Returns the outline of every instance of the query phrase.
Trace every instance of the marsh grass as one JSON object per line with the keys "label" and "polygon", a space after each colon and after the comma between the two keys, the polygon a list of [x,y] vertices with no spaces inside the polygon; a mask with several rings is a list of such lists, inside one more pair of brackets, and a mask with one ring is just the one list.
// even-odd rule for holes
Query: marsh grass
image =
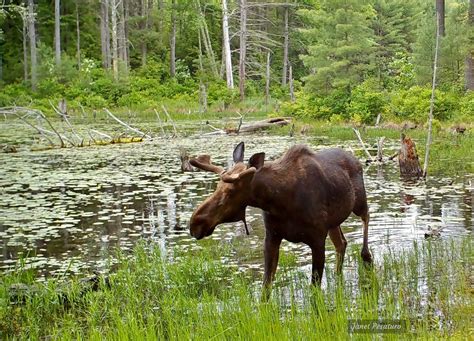
{"label": "marsh grass", "polygon": [[[20,268],[14,273],[3,276],[0,286],[0,338],[98,339],[236,339],[253,340],[345,339],[351,336],[357,339],[370,339],[375,335],[365,334],[348,334],[348,319],[401,319],[407,321],[407,330],[403,338],[464,338],[472,334],[473,297],[469,274],[473,253],[471,237],[467,236],[461,239],[423,241],[406,250],[391,250],[377,257],[373,269],[360,265],[357,249],[349,249],[344,277],[335,276],[332,263],[325,268],[326,284],[322,290],[309,285],[308,275],[296,266],[296,256],[284,253],[269,303],[260,302],[259,294],[261,282],[248,273],[238,272],[236,265],[227,265],[217,260],[231,253],[230,247],[215,246],[192,252],[176,251],[165,259],[153,245],[140,244],[130,256],[122,255],[119,269],[109,277],[110,287],[103,283],[98,290],[81,293],[80,283],[75,279],[63,283],[61,278],[35,284],[33,274]],[[35,288],[22,303],[11,302],[11,285],[15,283],[25,283]],[[398,339],[401,334],[383,334],[387,339]],[[59,290],[68,297],[66,304],[58,294]]]}
{"label": "marsh grass", "polygon": [[[474,135],[472,129],[467,129],[464,134],[455,134],[449,128],[449,122],[442,128],[434,132],[430,155],[428,172],[432,175],[462,175],[470,173],[474,173]],[[356,146],[359,144],[351,125],[331,124],[326,122],[316,121],[297,121],[294,128],[288,126],[282,127],[275,127],[271,132],[278,135],[288,135],[292,128],[297,135],[305,125],[309,127],[309,131],[306,135],[310,138],[319,139],[333,144],[339,141],[355,141]],[[412,129],[407,131],[403,131],[399,129],[385,128],[371,128],[359,128],[362,138],[368,147],[373,147],[375,154],[376,150],[377,140],[381,137],[386,137],[385,141],[394,140],[399,144],[400,138],[402,132],[414,140],[421,164],[424,158],[427,131],[423,128]],[[390,156],[389,151],[385,151],[387,156]],[[359,155],[364,158],[364,154]]]}

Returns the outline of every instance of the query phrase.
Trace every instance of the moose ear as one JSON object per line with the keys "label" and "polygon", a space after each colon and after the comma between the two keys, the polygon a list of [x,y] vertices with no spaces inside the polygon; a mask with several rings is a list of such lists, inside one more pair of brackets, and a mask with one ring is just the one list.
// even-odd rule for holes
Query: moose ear
{"label": "moose ear", "polygon": [[254,167],[258,170],[259,169],[263,166],[265,157],[265,153],[264,152],[260,152],[262,153],[259,153],[252,155],[249,161],[249,165],[250,167]]}
{"label": "moose ear", "polygon": [[244,151],[245,147],[244,146],[244,142],[240,142],[235,148],[233,152],[233,159],[234,163],[243,162],[244,156]]}

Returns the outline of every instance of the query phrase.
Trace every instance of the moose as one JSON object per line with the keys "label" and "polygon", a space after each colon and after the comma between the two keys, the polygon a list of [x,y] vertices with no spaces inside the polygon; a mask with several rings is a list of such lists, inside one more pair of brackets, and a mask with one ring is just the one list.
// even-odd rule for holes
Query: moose
{"label": "moose", "polygon": [[336,272],[341,273],[347,243],[340,226],[352,212],[361,218],[363,223],[363,244],[361,252],[362,259],[369,264],[373,261],[368,248],[368,227],[369,219],[368,208],[361,164],[353,155],[339,148],[326,149],[315,153],[305,145],[297,145],[290,148],[285,154],[275,161],[264,161],[265,153],[261,152],[251,156],[248,163],[244,163],[244,143],[240,142],[233,151],[234,166],[228,169],[212,164],[210,155],[202,155],[189,161],[194,167],[219,174],[220,180],[214,193],[201,204],[193,213],[190,222],[190,234],[198,240],[212,234],[216,226],[222,223],[243,221],[246,228],[245,211],[247,206],[257,207],[263,210],[265,230],[264,253],[264,298],[268,296],[278,263],[280,245],[283,239],[297,243],[301,242],[306,244],[312,249],[312,284],[319,285],[322,278],[325,260],[325,241],[328,233],[336,249]]}

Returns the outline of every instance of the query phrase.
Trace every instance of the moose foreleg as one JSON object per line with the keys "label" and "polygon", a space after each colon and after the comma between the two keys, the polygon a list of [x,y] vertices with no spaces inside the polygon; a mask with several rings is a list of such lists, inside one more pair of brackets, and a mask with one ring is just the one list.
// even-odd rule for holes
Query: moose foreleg
{"label": "moose foreleg", "polygon": [[271,285],[274,278],[278,262],[279,256],[279,250],[282,239],[272,234],[267,230],[266,232],[264,248],[264,275],[263,286],[262,301],[268,301],[271,291]]}
{"label": "moose foreleg", "polygon": [[324,238],[322,238],[311,245],[312,253],[312,276],[311,281],[313,285],[321,285],[321,282],[324,268],[325,260],[325,243],[326,235],[324,235]]}

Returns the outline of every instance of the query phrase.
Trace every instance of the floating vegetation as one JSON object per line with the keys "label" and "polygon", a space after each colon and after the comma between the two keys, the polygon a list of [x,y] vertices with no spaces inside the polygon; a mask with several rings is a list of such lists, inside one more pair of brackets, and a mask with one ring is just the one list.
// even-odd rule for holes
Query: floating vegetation
{"label": "floating vegetation", "polygon": [[[259,210],[248,208],[247,213],[252,235],[246,237],[242,224],[229,224],[218,227],[210,239],[199,243],[188,236],[188,224],[192,211],[215,187],[218,178],[207,172],[181,173],[179,157],[180,148],[185,148],[192,155],[209,153],[216,156],[214,162],[226,166],[230,163],[233,146],[245,137],[226,136],[209,138],[182,138],[178,140],[158,140],[137,144],[110,145],[98,148],[81,148],[33,152],[22,150],[14,154],[0,154],[1,167],[0,172],[0,236],[3,242],[0,246],[0,271],[11,271],[20,257],[41,259],[45,261],[28,263],[41,274],[61,274],[66,263],[74,262],[68,273],[102,268],[104,263],[114,259],[114,250],[130,249],[137,241],[143,239],[155,241],[163,249],[178,247],[197,250],[202,245],[225,243],[233,246],[236,257],[230,259],[242,268],[262,272],[262,245],[264,232]],[[374,255],[382,255],[389,245],[394,249],[410,245],[414,241],[424,239],[425,232],[432,226],[441,231],[441,237],[462,235],[472,228],[472,188],[469,184],[470,177],[432,178],[425,184],[408,184],[399,179],[396,164],[386,164],[382,166],[370,165],[365,169],[365,178],[371,215],[369,241]],[[318,149],[329,147],[330,141],[309,137],[294,138],[260,135],[246,139],[247,156],[254,152],[266,151],[268,160],[275,159],[294,143],[304,142]],[[342,226],[349,244],[360,245],[362,238],[359,219],[351,218]],[[298,262],[304,265],[310,263],[309,247],[299,244],[284,243],[282,248],[297,255]],[[363,157],[358,141],[331,141],[332,145],[342,146]],[[385,148],[390,155],[397,148],[398,139],[386,141]],[[330,250],[327,255],[331,262],[335,256]],[[333,246],[328,242],[328,251]]]}

